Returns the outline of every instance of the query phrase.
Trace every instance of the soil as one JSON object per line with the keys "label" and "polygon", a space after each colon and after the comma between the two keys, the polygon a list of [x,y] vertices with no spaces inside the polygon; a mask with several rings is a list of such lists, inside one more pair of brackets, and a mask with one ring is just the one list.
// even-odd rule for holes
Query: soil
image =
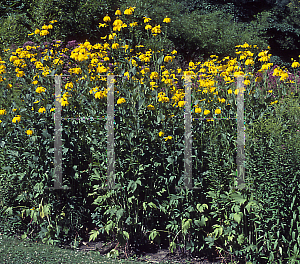
{"label": "soil", "polygon": [[186,254],[182,254],[178,252],[171,253],[168,249],[159,248],[155,245],[149,245],[143,248],[136,248],[123,246],[119,246],[119,244],[114,242],[105,243],[104,241],[99,241],[97,242],[82,242],[80,245],[78,250],[82,251],[86,251],[95,250],[99,251],[101,255],[107,254],[111,250],[116,248],[119,252],[119,259],[129,259],[129,257],[131,261],[136,261],[148,263],[166,263],[189,264],[210,264],[225,263],[212,252],[208,253],[208,256],[198,257],[190,257]]}

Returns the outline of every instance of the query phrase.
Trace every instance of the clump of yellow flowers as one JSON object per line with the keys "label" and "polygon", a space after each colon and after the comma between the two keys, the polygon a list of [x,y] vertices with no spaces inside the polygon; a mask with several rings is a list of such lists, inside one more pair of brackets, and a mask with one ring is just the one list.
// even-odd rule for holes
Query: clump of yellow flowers
{"label": "clump of yellow flowers", "polygon": [[[53,88],[43,85],[43,78],[49,77],[51,72],[62,72],[67,60],[69,77],[64,79],[62,85],[66,89],[62,93],[61,103],[63,107],[73,108],[68,100],[80,87],[82,80],[89,83],[88,96],[100,102],[107,98],[107,74],[117,75],[142,87],[149,92],[156,91],[156,98],[152,96],[147,96],[148,102],[145,107],[145,111],[159,111],[161,105],[167,105],[171,109],[182,108],[186,106],[184,83],[187,75],[191,75],[193,96],[195,100],[192,112],[197,116],[222,115],[230,99],[238,94],[239,90],[234,88],[235,78],[244,76],[244,87],[259,85],[264,79],[260,76],[256,77],[254,72],[255,54],[261,66],[257,73],[265,73],[270,70],[273,65],[270,61],[271,56],[269,48],[258,52],[258,46],[246,44],[236,46],[236,53],[239,58],[232,58],[226,57],[222,59],[215,55],[210,55],[210,60],[203,62],[196,62],[190,61],[186,70],[179,68],[175,69],[171,67],[176,58],[177,53],[175,49],[167,51],[163,50],[155,50],[145,47],[142,42],[133,47],[127,40],[126,35],[134,29],[142,31],[150,37],[160,38],[162,31],[172,22],[168,16],[164,18],[161,25],[153,24],[151,18],[145,16],[139,20],[134,14],[135,7],[129,7],[122,12],[119,8],[115,13],[115,17],[110,17],[107,13],[103,18],[103,23],[99,24],[100,32],[103,27],[110,28],[110,33],[101,37],[102,42],[92,45],[88,40],[80,44],[72,50],[66,48],[61,52],[56,51],[63,44],[58,41],[51,48],[47,47],[40,55],[37,51],[41,46],[27,46],[23,48],[19,48],[10,55],[8,63],[0,58],[0,82],[6,82],[6,89],[11,89],[12,85],[7,78],[7,64],[10,63],[17,79],[24,78],[31,78],[31,91],[34,98],[38,113],[42,115],[54,111],[54,107],[49,109],[44,105],[44,100],[49,93],[54,94]],[[57,21],[53,20],[47,25],[43,25],[41,29],[36,29],[29,36],[37,36],[46,38]],[[279,81],[286,81],[289,75],[287,71],[276,67],[273,72],[273,76],[278,76]],[[129,99],[117,91],[117,107],[122,107]],[[7,110],[0,106],[0,116],[7,116]],[[11,119],[14,124],[21,121],[20,114]],[[296,68],[300,66],[299,62],[293,61],[292,67]],[[26,135],[32,135],[32,130],[26,129]],[[158,133],[160,137],[164,135],[162,131]],[[171,135],[164,140],[172,140]],[[271,105],[279,101],[275,100]],[[31,110],[35,109],[31,106]]]}

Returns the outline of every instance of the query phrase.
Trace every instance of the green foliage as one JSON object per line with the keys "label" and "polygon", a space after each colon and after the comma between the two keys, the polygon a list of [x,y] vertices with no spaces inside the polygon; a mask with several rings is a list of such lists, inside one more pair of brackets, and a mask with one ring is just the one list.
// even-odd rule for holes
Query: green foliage
{"label": "green foliage", "polygon": [[267,47],[267,43],[266,39],[260,37],[251,25],[241,22],[237,22],[233,14],[228,14],[227,10],[213,9],[209,12],[202,12],[198,9],[189,12],[186,6],[180,2],[175,2],[170,6],[169,1],[163,0],[153,2],[149,1],[139,1],[133,0],[125,2],[127,6],[136,6],[138,14],[149,17],[159,24],[166,15],[172,18],[172,22],[168,26],[168,37],[174,44],[178,52],[183,58],[185,62],[198,60],[201,58],[205,60],[211,55],[214,54],[221,56],[231,56],[235,57],[234,50],[229,50],[228,47],[233,47],[242,43],[256,44],[260,47]]}
{"label": "green foliage", "polygon": [[[152,242],[167,245],[172,252],[178,250],[187,254],[199,254],[213,247],[236,261],[248,260],[256,263],[297,258],[299,251],[298,226],[299,220],[299,133],[299,102],[290,98],[283,100],[276,106],[270,106],[271,94],[266,95],[266,84],[245,86],[246,163],[247,189],[239,191],[232,188],[235,178],[235,119],[210,122],[206,120],[193,120],[193,185],[200,188],[190,190],[182,186],[184,181],[184,109],[180,107],[175,108],[156,100],[160,91],[170,92],[167,85],[158,82],[158,89],[150,89],[150,76],[139,72],[138,64],[142,65],[142,59],[134,53],[136,64],[124,58],[129,56],[131,47],[138,52],[136,45],[145,43],[141,50],[152,48],[154,54],[149,67],[161,76],[163,66],[168,70],[174,65],[165,63],[164,59],[174,46],[167,40],[168,34],[153,37],[143,30],[143,24],[135,29],[127,27],[113,40],[123,45],[129,43],[129,53],[124,49],[110,49],[110,56],[118,64],[113,73],[122,75],[126,72],[130,78],[115,78],[115,100],[126,98],[125,102],[115,104],[114,124],[115,158],[115,188],[107,189],[107,165],[105,120],[81,120],[67,119],[62,121],[62,141],[63,185],[72,189],[54,190],[44,188],[53,186],[54,174],[53,155],[54,151],[53,140],[54,129],[53,116],[50,110],[53,106],[54,81],[50,76],[38,77],[39,84],[47,88],[44,94],[37,93],[32,81],[38,70],[32,66],[24,77],[15,77],[15,66],[7,60],[7,76],[11,78],[2,82],[2,104],[8,109],[0,125],[1,136],[0,169],[0,194],[2,210],[3,230],[8,234],[21,232],[24,239],[28,237],[39,239],[49,244],[67,243],[76,249],[82,239],[82,229],[92,222],[98,228],[90,231],[90,240],[95,240],[101,235],[117,241],[122,245],[129,244],[136,246]],[[96,100],[90,92],[96,85],[105,88],[108,82],[93,79],[89,80],[84,76],[91,76],[89,61],[67,61],[61,66],[53,66],[50,60],[43,59],[44,66],[48,66],[51,74],[60,74],[67,66],[82,66],[82,79],[72,73],[65,82],[72,81],[75,87],[62,113],[67,117],[102,117],[106,115],[107,105],[105,100]],[[199,15],[193,13],[174,19],[174,23],[182,23],[182,32],[170,33],[179,35],[185,32],[188,39],[193,37],[189,31],[195,19],[202,22],[195,26],[193,42],[203,41],[203,53],[208,51],[207,42],[221,54],[227,45],[232,45],[234,40],[225,41],[229,24],[224,22],[224,13],[217,11],[211,14]],[[235,98],[230,98],[224,114],[232,118],[236,114],[237,106]],[[229,87],[235,90],[236,83],[226,84],[220,80],[217,95],[224,98]],[[7,86],[8,82],[22,86],[18,101],[13,98],[14,94]],[[203,108],[218,106],[213,102],[201,102],[194,91],[191,98]],[[149,14],[143,10],[135,13],[134,18],[139,21]],[[214,45],[214,40],[221,34],[213,33],[216,27],[222,33],[220,41],[225,45]],[[160,130],[173,137],[171,141],[158,136]],[[20,123],[12,123],[12,118],[17,114],[23,115]],[[287,95],[286,88],[283,84],[278,96]],[[46,113],[36,112],[41,105],[46,107]],[[159,105],[153,111],[146,108],[150,104]],[[162,17],[153,17],[154,23],[161,23]],[[30,136],[24,132],[30,128],[35,133]],[[42,23],[43,11],[36,9]],[[113,250],[108,256],[117,256],[119,251]],[[257,91],[252,97],[249,92],[256,86]],[[41,43],[41,54],[48,44]],[[183,87],[183,81],[179,79],[178,87]],[[172,32],[168,24],[163,28]],[[197,36],[197,25],[202,29]],[[190,25],[181,22],[190,19]],[[127,24],[131,18],[123,18]],[[70,58],[71,49],[65,55]],[[281,147],[286,144],[287,150]]]}
{"label": "green foliage", "polygon": [[57,20],[58,24],[53,33],[52,32],[54,40],[59,36],[62,41],[74,40],[83,41],[87,39],[94,41],[99,39],[99,32],[98,25],[102,20],[103,14],[108,13],[113,10],[118,6],[119,1],[109,1],[105,0],[99,1],[95,0],[89,1],[78,0],[74,1],[64,0],[49,0],[20,1],[17,0],[13,1],[5,1],[6,3],[0,5],[2,13],[0,15],[1,28],[0,29],[0,45],[1,53],[3,48],[9,48],[11,44],[18,46],[25,42],[27,34],[31,33],[37,28],[39,28],[51,20]]}
{"label": "green foliage", "polygon": [[19,14],[13,13],[7,16],[0,17],[0,25],[1,23],[0,32],[0,55],[2,55],[2,50],[5,48],[10,48],[12,44],[16,46],[20,45],[25,42],[26,37],[29,32],[27,28],[24,25],[28,19],[24,14]]}
{"label": "green foliage", "polygon": [[92,41],[99,38],[98,25],[104,14],[114,9],[118,2],[119,1],[110,1],[104,0],[98,1],[94,0],[90,1],[77,0],[75,1],[65,0],[61,1],[55,0],[48,1],[44,0],[35,0],[31,6],[31,12],[35,27],[40,27],[51,20],[58,19],[58,27],[55,32],[63,40],[70,40],[85,41],[86,38]]}
{"label": "green foliage", "polygon": [[[298,57],[300,52],[299,47],[300,36],[299,19],[299,11],[298,9],[290,11],[287,9],[283,10],[279,8],[273,8],[273,9],[266,11],[261,12],[256,16],[257,20],[251,22],[256,30],[258,36],[268,40],[272,53],[274,57],[272,63],[282,66],[284,66],[290,71],[292,70],[290,64],[291,63],[290,59]],[[283,53],[283,49],[285,52]]]}

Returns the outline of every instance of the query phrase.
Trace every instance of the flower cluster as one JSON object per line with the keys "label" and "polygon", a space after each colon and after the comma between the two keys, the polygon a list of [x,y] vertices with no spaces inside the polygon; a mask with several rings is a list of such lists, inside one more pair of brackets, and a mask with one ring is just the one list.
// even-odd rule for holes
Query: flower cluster
{"label": "flower cluster", "polygon": [[[21,78],[31,79],[32,94],[37,96],[34,102],[37,106],[36,111],[40,114],[44,114],[48,111],[53,112],[54,108],[49,109],[43,103],[46,96],[54,92],[53,87],[43,86],[43,78],[49,76],[51,72],[56,74],[60,72],[70,77],[63,77],[63,86],[65,90],[62,95],[61,106],[70,108],[69,98],[80,88],[80,82],[86,80],[89,84],[88,97],[100,100],[107,98],[106,78],[107,74],[121,75],[125,78],[149,88],[150,91],[157,91],[157,100],[149,96],[150,100],[145,108],[150,112],[160,108],[155,105],[157,101],[161,104],[168,105],[171,109],[182,108],[186,105],[184,89],[180,89],[184,84],[187,75],[191,76],[192,83],[192,91],[195,99],[193,112],[196,116],[213,114],[218,115],[223,114],[231,98],[239,93],[238,89],[232,90],[236,77],[244,76],[244,83],[245,87],[254,86],[257,90],[262,82],[264,74],[270,70],[273,64],[269,63],[271,55],[268,50],[258,51],[259,47],[246,44],[236,46],[236,53],[240,58],[232,58],[226,57],[220,60],[217,55],[211,55],[210,60],[203,62],[196,62],[190,61],[186,70],[179,68],[172,70],[171,66],[176,58],[177,50],[169,51],[148,49],[140,43],[133,47],[125,36],[130,28],[137,27],[150,37],[155,37],[162,32],[163,26],[151,24],[151,18],[143,17],[141,24],[136,21],[127,22],[129,17],[135,18],[134,13],[135,7],[129,7],[123,13],[118,9],[115,13],[115,19],[107,15],[103,17],[103,23],[99,23],[99,28],[110,27],[110,33],[102,37],[103,42],[92,45],[88,40],[83,43],[70,43],[64,49],[61,41],[56,40],[51,43],[44,42],[43,45],[37,45],[32,42],[28,42],[21,47],[11,52],[9,57],[10,67],[15,73],[17,80]],[[0,59],[0,82],[7,82],[6,88],[13,87],[5,77],[7,73],[7,62]],[[279,77],[279,82],[285,82],[291,74],[277,66],[273,71],[273,77]],[[45,25],[31,34],[46,36],[56,21],[50,21],[49,25]],[[127,101],[124,95],[119,94],[117,101],[118,108]],[[255,54],[257,55],[261,68],[254,74]],[[165,26],[172,21],[166,16],[162,22]],[[13,123],[20,122],[22,116],[18,115],[13,119]],[[298,62],[293,61],[292,67],[296,68],[300,66]],[[0,115],[6,115],[6,110],[1,108]],[[159,58],[160,66],[155,66]],[[269,89],[270,94],[276,89]],[[254,93],[253,88],[248,94]],[[35,111],[32,105],[30,110]],[[275,100],[271,105],[279,101]],[[29,72],[35,73],[31,76]],[[31,132],[26,132],[28,136]]]}

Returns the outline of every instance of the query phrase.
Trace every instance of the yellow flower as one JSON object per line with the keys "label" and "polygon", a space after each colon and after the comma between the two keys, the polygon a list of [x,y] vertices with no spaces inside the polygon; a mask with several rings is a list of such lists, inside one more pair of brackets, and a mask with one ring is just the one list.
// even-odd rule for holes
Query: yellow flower
{"label": "yellow flower", "polygon": [[270,63],[266,63],[268,64],[264,64],[262,65],[260,70],[258,71],[263,71],[269,69],[271,65],[272,66],[274,64]]}
{"label": "yellow flower", "polygon": [[232,90],[230,89],[226,91],[229,93],[227,94],[232,94]]}
{"label": "yellow flower", "polygon": [[124,12],[125,15],[132,15],[133,13],[131,9],[126,9]]}
{"label": "yellow flower", "polygon": [[[250,47],[248,43],[245,42],[242,46],[241,44],[240,47],[245,48],[249,48]],[[237,47],[237,46],[236,45],[236,47]]]}
{"label": "yellow flower", "polygon": [[281,72],[280,77],[281,75],[280,81],[282,81],[288,78],[288,73],[286,72]]}
{"label": "yellow flower", "polygon": [[6,110],[4,109],[0,109],[0,115],[5,115],[6,114]]}
{"label": "yellow flower", "polygon": [[81,74],[82,72],[81,68],[77,67],[79,68],[73,68],[69,69],[69,72],[72,73],[77,74]]}
{"label": "yellow flower", "polygon": [[163,21],[165,23],[170,23],[171,21],[171,19],[167,17],[165,17]]}
{"label": "yellow flower", "polygon": [[65,89],[67,90],[71,90],[73,87],[73,83],[72,82],[68,82],[67,84],[66,82]]}
{"label": "yellow flower", "polygon": [[147,30],[152,29],[152,26],[150,25],[146,25],[145,28]]}
{"label": "yellow flower", "polygon": [[18,71],[16,75],[16,77],[23,77],[25,75],[24,71]]}
{"label": "yellow flower", "polygon": [[40,30],[38,29],[36,29],[34,33],[35,34],[40,34]]}
{"label": "yellow flower", "polygon": [[147,106],[147,109],[150,110],[155,110],[155,107],[154,106],[150,104],[150,105]]}
{"label": "yellow flower", "polygon": [[105,68],[102,64],[100,67],[100,64],[97,68],[97,73],[101,73],[99,74],[107,72],[108,71],[107,68]]}
{"label": "yellow flower", "polygon": [[220,114],[221,112],[221,110],[217,108],[215,111],[215,114]]}
{"label": "yellow flower", "polygon": [[168,55],[164,57],[164,62],[167,62],[171,61],[172,63],[173,57]]}
{"label": "yellow flower", "polygon": [[131,59],[131,62],[134,67],[138,66],[137,62],[135,61],[137,60]]}
{"label": "yellow flower", "polygon": [[130,27],[133,27],[138,25],[138,23],[136,22],[132,22],[131,24],[130,22]]}
{"label": "yellow flower", "polygon": [[119,44],[117,43],[113,43],[112,45],[112,49],[118,49],[119,48]]}
{"label": "yellow flower", "polygon": [[21,119],[21,117],[22,116],[18,115],[17,116],[13,118],[12,122],[15,123],[18,121],[19,123]]}
{"label": "yellow flower", "polygon": [[143,17],[144,19],[144,23],[146,23],[150,22],[151,18]]}
{"label": "yellow flower", "polygon": [[234,77],[236,77],[244,75],[244,72],[242,71],[237,71],[239,72],[234,72]]}
{"label": "yellow flower", "polygon": [[279,102],[278,101],[277,99],[276,101],[269,103],[272,105]]}
{"label": "yellow flower", "polygon": [[272,90],[268,90],[268,93],[272,93],[273,91]]}
{"label": "yellow flower", "polygon": [[11,56],[9,60],[11,61],[9,62],[13,62],[19,58],[16,56]]}
{"label": "yellow flower", "polygon": [[68,97],[73,96],[68,93],[70,92],[67,92],[63,94],[62,98],[65,100],[67,100]]}
{"label": "yellow flower", "polygon": [[109,26],[105,23],[99,23],[99,28]]}
{"label": "yellow flower", "polygon": [[154,27],[153,27],[151,31],[153,32],[151,33],[159,34],[157,33],[161,33],[161,26],[159,25]]}
{"label": "yellow flower", "polygon": [[44,107],[41,107],[38,111],[39,113],[43,113],[47,111],[46,110]]}
{"label": "yellow flower", "polygon": [[31,130],[26,130],[26,134],[28,135],[32,135],[33,133],[33,131]]}
{"label": "yellow flower", "polygon": [[291,66],[294,68],[296,68],[300,66],[299,62],[294,61]]}
{"label": "yellow flower", "polygon": [[160,131],[159,133],[159,137],[162,137],[164,134],[164,132]]}
{"label": "yellow flower", "polygon": [[95,93],[95,98],[98,99],[102,99],[104,96],[103,92],[101,91],[99,91]]}
{"label": "yellow flower", "polygon": [[250,80],[245,80],[244,83],[246,85],[250,85],[251,81],[250,83]]}
{"label": "yellow flower", "polygon": [[40,32],[40,36],[45,36],[49,34],[49,31],[47,30],[43,30],[41,31]]}
{"label": "yellow flower", "polygon": [[150,79],[159,79],[159,74],[156,72],[152,72],[150,75]]}
{"label": "yellow flower", "polygon": [[104,22],[111,22],[111,19],[107,14],[103,19]]}
{"label": "yellow flower", "polygon": [[46,91],[47,90],[43,87],[37,87],[36,90],[37,93],[41,93]]}
{"label": "yellow flower", "polygon": [[201,113],[202,111],[202,109],[200,108],[195,108],[195,113]]}
{"label": "yellow flower", "polygon": [[160,96],[162,97],[159,97],[158,101],[161,102],[169,102],[169,98],[164,96]]}
{"label": "yellow flower", "polygon": [[165,141],[173,139],[172,138],[172,136],[169,136],[165,138]]}
{"label": "yellow flower", "polygon": [[209,110],[204,110],[204,115],[207,115],[211,112]]}
{"label": "yellow flower", "polygon": [[186,101],[179,101],[178,104],[179,107],[183,107],[186,103]]}
{"label": "yellow flower", "polygon": [[121,26],[123,23],[123,21],[117,18],[113,23],[113,25],[114,27],[119,26]]}
{"label": "yellow flower", "polygon": [[127,101],[123,98],[119,98],[117,101],[117,104],[121,104],[126,102]]}
{"label": "yellow flower", "polygon": [[62,100],[61,103],[62,106],[65,106],[69,104],[67,100]]}
{"label": "yellow flower", "polygon": [[116,9],[115,15],[122,15],[121,11],[118,9],[117,11]]}
{"label": "yellow flower", "polygon": [[245,61],[245,65],[254,65],[254,62],[252,58],[250,58]]}

